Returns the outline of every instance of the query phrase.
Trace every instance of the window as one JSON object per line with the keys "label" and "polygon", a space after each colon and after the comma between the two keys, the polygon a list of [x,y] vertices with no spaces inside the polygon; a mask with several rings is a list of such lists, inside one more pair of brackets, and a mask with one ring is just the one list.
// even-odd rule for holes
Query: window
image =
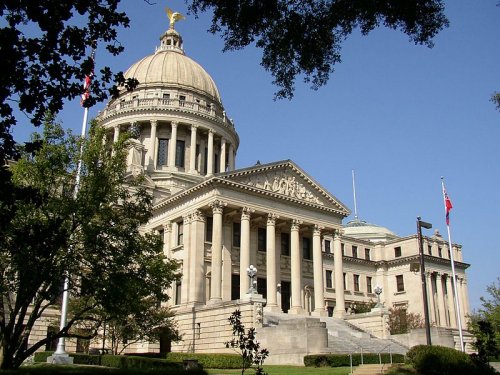
{"label": "window", "polygon": [[302,240],[303,248],[303,259],[311,260],[312,259],[311,248],[311,243],[310,238],[305,237],[304,236]]}
{"label": "window", "polygon": [[353,277],[354,286],[354,290],[355,292],[359,292],[360,291],[359,284],[359,275],[354,274]]}
{"label": "window", "polygon": [[176,151],[175,166],[178,167],[184,167],[185,163],[185,141],[183,140],[177,140],[176,145]]}
{"label": "window", "polygon": [[240,275],[238,274],[232,274],[231,277],[231,300],[236,300],[240,298]]}
{"label": "window", "polygon": [[343,282],[344,290],[347,290],[346,279],[346,273],[343,273]]}
{"label": "window", "polygon": [[369,248],[365,248],[365,258],[366,260],[370,260],[371,258],[370,254],[370,250]]}
{"label": "window", "polygon": [[441,259],[442,257],[442,248],[440,247],[438,247],[438,255]]}
{"label": "window", "polygon": [[264,228],[258,228],[258,251],[265,252],[266,250],[266,242],[267,236],[266,229]]}
{"label": "window", "polygon": [[449,248],[447,251],[448,255],[448,259],[451,259],[451,254]]}
{"label": "window", "polygon": [[403,292],[405,290],[404,287],[404,282],[403,275],[398,275],[396,276],[397,292]]}
{"label": "window", "polygon": [[165,231],[163,229],[159,229],[158,231],[158,235],[163,246],[164,242],[164,237]]}
{"label": "window", "polygon": [[366,279],[367,289],[367,293],[373,293],[372,286],[372,277],[368,277],[367,275]]}
{"label": "window", "polygon": [[186,96],[184,95],[179,95],[179,106],[184,107],[186,99]]}
{"label": "window", "polygon": [[281,233],[281,255],[288,256],[290,256],[290,234],[288,233]]}
{"label": "window", "polygon": [[267,280],[264,278],[257,278],[257,293],[262,295],[264,297],[262,298],[267,298]]}
{"label": "window", "polygon": [[333,271],[329,270],[326,270],[325,273],[326,284],[326,288],[333,288]]}
{"label": "window", "polygon": [[206,217],[205,236],[205,241],[208,242],[212,242],[213,224],[213,217],[208,216]]}
{"label": "window", "polygon": [[181,221],[176,224],[178,224],[177,231],[177,246],[182,245],[183,243],[183,222]]}
{"label": "window", "polygon": [[208,149],[206,146],[204,149],[203,170],[203,173],[206,174],[208,173]]}
{"label": "window", "polygon": [[182,285],[181,281],[176,281],[175,294],[175,305],[180,305],[181,303],[181,295]]}
{"label": "window", "polygon": [[[82,338],[77,338],[76,347],[76,352],[79,353],[89,353],[90,339]],[[91,336],[91,330],[87,329],[78,329],[77,332],[78,334]]]}
{"label": "window", "polygon": [[432,246],[430,245],[428,245],[428,254],[431,255],[432,255]]}
{"label": "window", "polygon": [[395,255],[395,257],[401,257],[402,254],[401,247],[397,246],[399,247],[395,247],[394,249]]}
{"label": "window", "polygon": [[240,247],[241,237],[241,224],[239,223],[233,223],[233,246],[236,247]]}
{"label": "window", "polygon": [[198,143],[196,146],[195,164],[195,170],[199,171],[200,152],[200,146]]}
{"label": "window", "polygon": [[327,240],[325,240],[324,243],[325,249],[325,253],[330,254],[331,254],[331,241]]}
{"label": "window", "polygon": [[214,173],[219,173],[220,171],[220,167],[219,156],[216,152],[216,154],[214,154]]}
{"label": "window", "polygon": [[342,256],[345,256],[345,247],[344,243],[341,243],[341,248]]}
{"label": "window", "polygon": [[158,150],[157,161],[157,165],[161,166],[162,165],[167,165],[168,145],[168,139],[163,138],[159,138],[161,139],[158,139]]}
{"label": "window", "polygon": [[48,326],[47,329],[47,336],[50,340],[46,343],[45,348],[46,351],[55,351],[57,348],[58,339],[57,338],[51,339],[50,338],[60,331],[59,330],[58,327],[54,326]]}
{"label": "window", "polygon": [[170,99],[170,94],[168,93],[163,93],[162,96],[163,99]]}
{"label": "window", "polygon": [[357,250],[358,250],[357,246],[354,246],[353,244],[352,249],[352,256],[353,258],[357,258],[358,256]]}

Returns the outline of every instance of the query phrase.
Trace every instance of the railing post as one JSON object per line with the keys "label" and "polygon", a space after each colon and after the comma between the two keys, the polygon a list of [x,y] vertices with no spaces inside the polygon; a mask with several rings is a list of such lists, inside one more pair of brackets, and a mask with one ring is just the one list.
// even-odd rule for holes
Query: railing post
{"label": "railing post", "polygon": [[361,350],[361,365],[365,364],[364,363],[363,358],[363,348],[361,347],[360,346]]}
{"label": "railing post", "polygon": [[350,358],[350,374],[352,375],[353,373],[353,368],[352,357],[352,353],[349,354]]}

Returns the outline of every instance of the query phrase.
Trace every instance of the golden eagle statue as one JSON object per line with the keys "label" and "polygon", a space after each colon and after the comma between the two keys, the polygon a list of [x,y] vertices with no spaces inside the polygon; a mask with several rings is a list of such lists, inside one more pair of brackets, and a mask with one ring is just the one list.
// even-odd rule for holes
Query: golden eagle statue
{"label": "golden eagle statue", "polygon": [[174,23],[180,20],[184,20],[185,18],[181,13],[177,12],[173,12],[170,8],[166,7],[165,9],[167,14],[170,21],[170,29],[174,29]]}

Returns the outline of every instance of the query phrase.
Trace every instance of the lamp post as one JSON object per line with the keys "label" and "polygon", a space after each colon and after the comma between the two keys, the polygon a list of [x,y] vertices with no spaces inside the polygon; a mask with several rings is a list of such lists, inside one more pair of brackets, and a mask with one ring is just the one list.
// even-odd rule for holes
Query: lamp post
{"label": "lamp post", "polygon": [[249,275],[250,281],[250,287],[247,293],[249,294],[253,294],[257,293],[256,289],[254,287],[254,277],[256,276],[257,272],[257,268],[252,265],[251,265],[246,269],[248,277]]}
{"label": "lamp post", "polygon": [[376,286],[374,290],[375,293],[377,297],[377,303],[375,307],[375,308],[379,308],[383,307],[383,306],[380,301],[380,294],[381,294],[383,290],[382,287],[378,286]]}
{"label": "lamp post", "polygon": [[431,345],[430,323],[429,316],[428,299],[426,283],[425,268],[423,248],[422,227],[428,229],[432,229],[432,224],[421,220],[421,217],[417,217],[417,230],[419,246],[419,252],[420,268],[422,288],[423,297],[424,313],[426,336],[427,345]]}

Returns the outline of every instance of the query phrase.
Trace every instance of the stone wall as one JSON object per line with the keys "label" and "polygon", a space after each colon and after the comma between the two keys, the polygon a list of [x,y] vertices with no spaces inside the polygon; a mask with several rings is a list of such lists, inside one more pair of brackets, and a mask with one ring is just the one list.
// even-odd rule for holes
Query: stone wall
{"label": "stone wall", "polygon": [[390,335],[387,322],[389,313],[387,309],[383,308],[373,308],[370,313],[365,313],[345,316],[345,320],[349,323],[369,333],[378,338],[387,339]]}

